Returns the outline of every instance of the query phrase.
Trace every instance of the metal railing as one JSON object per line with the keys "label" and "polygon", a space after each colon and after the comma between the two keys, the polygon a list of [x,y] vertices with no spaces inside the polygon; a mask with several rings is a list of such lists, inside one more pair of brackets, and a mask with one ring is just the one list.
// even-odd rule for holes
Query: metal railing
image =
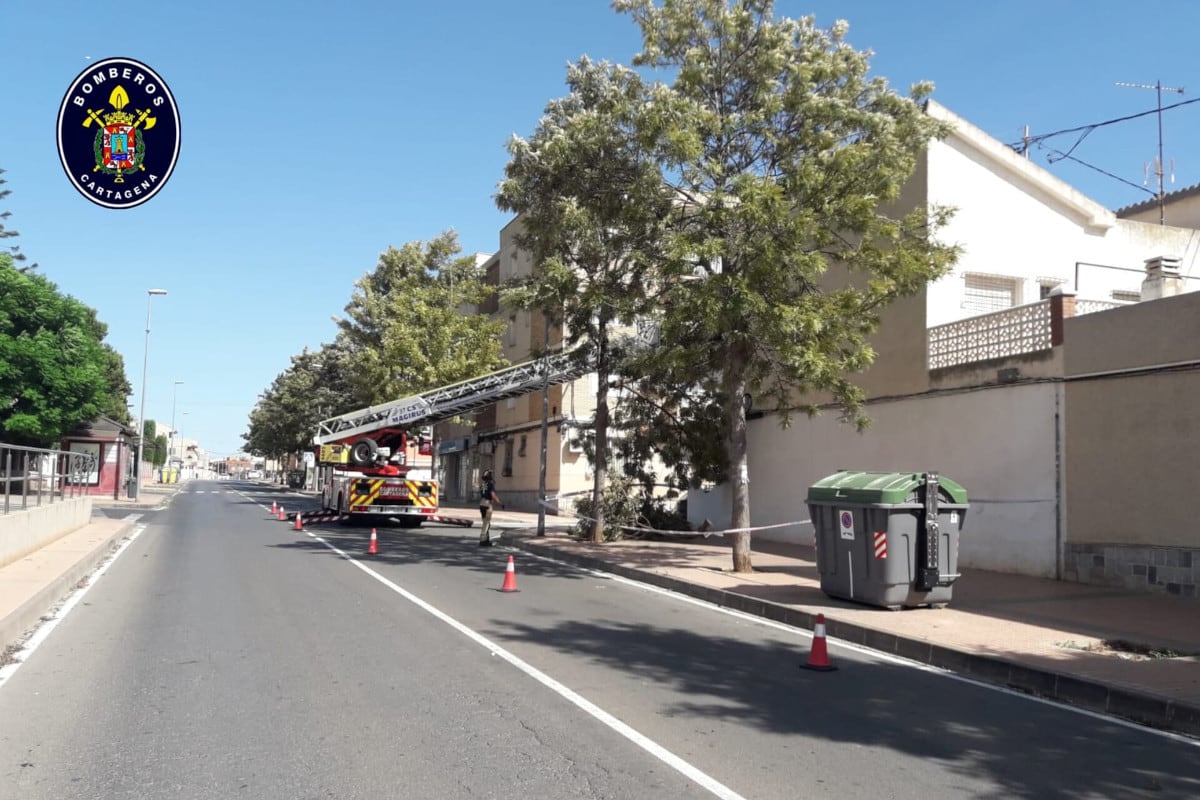
{"label": "metal railing", "polygon": [[42,505],[44,498],[47,504],[86,493],[86,487],[95,481],[99,466],[96,454],[12,445],[0,442],[0,515]]}

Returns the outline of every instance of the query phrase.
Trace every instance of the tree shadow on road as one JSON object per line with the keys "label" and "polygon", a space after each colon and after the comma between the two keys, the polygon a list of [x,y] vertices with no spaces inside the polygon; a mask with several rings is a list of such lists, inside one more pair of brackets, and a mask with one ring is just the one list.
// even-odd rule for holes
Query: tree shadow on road
{"label": "tree shadow on road", "polygon": [[[345,554],[368,564],[394,565],[437,564],[446,567],[500,575],[510,553],[521,559],[521,575],[551,577],[578,580],[589,576],[577,567],[536,557],[502,547],[482,548],[478,546],[478,529],[468,529],[449,526],[442,528],[405,529],[398,526],[384,526],[370,522],[363,524],[336,524],[316,526],[309,530],[319,541],[298,531],[295,541],[265,545],[273,548],[304,551],[336,558],[343,557],[325,544],[331,545]],[[377,554],[367,554],[372,527],[377,531]]]}
{"label": "tree shadow on road", "polygon": [[498,639],[549,646],[572,657],[586,659],[672,689],[683,699],[660,709],[660,715],[715,721],[735,720],[774,735],[816,738],[870,748],[885,748],[942,763],[965,777],[982,778],[1002,788],[994,798],[1152,798],[1200,796],[1200,759],[1195,748],[1066,711],[897,664],[849,660],[835,649],[832,657],[842,661],[838,672],[822,673],[799,669],[809,650],[789,642],[711,637],[680,628],[618,622],[572,621],[541,625],[494,620]]}

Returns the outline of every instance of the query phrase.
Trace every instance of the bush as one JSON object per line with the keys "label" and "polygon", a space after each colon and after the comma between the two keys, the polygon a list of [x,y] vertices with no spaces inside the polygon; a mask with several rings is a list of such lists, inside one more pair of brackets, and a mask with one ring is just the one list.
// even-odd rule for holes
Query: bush
{"label": "bush", "polygon": [[[625,527],[652,528],[662,530],[688,530],[686,516],[680,514],[677,509],[668,508],[668,499],[651,495],[646,488],[628,476],[614,475],[604,489],[603,497],[605,524],[604,541],[613,541],[625,538],[639,538],[646,534],[642,531],[626,531]],[[591,538],[593,506],[591,493],[575,499],[574,504],[575,512],[582,518],[576,523],[574,534],[581,538]]]}

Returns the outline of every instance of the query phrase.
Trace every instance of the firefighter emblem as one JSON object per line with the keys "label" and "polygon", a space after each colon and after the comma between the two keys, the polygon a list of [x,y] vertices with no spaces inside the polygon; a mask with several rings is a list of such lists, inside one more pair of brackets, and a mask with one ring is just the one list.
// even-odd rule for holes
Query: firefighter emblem
{"label": "firefighter emblem", "polygon": [[160,190],[173,170],[179,154],[179,115],[172,95],[160,76],[145,65],[130,59],[112,58],[100,62],[79,74],[65,96],[59,111],[58,138],[60,158],[66,172],[76,189],[91,201],[108,208],[126,208],[142,204]]}

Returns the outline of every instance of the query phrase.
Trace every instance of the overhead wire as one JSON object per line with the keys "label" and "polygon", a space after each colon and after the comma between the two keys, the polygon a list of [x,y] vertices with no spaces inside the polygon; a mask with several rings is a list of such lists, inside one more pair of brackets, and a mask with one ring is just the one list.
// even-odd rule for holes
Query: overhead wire
{"label": "overhead wire", "polygon": [[[1100,122],[1061,130],[1022,139],[1009,145],[1013,149],[1024,154],[1030,144],[1039,144],[1047,139],[1057,136],[1072,133],[1084,132],[1084,136],[1080,137],[1079,142],[1094,129],[1159,113],[1160,109],[1156,108],[1145,111]],[[1161,111],[1165,111],[1200,102],[1200,97],[1161,107]]]}
{"label": "overhead wire", "polygon": [[1134,183],[1087,162],[1073,156],[1068,153],[1064,153],[1039,142],[1038,144],[1039,148],[1045,150],[1049,153],[1048,160],[1052,163],[1062,160],[1068,160],[1079,164],[1132,187],[1145,192],[1153,196],[1157,196],[1157,193],[1144,186]]}

